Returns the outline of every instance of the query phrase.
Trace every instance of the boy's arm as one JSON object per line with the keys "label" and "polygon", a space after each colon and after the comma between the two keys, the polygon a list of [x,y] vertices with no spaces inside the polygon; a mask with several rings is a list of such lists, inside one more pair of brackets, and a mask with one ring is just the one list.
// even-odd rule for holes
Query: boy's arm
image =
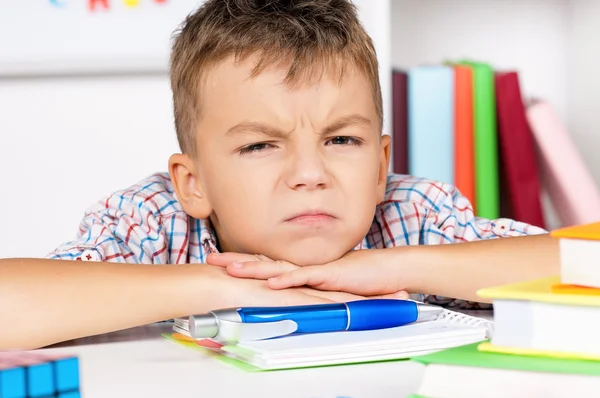
{"label": "boy's arm", "polygon": [[[396,265],[389,270],[395,273],[397,279],[404,280],[408,291],[452,297],[473,301],[488,302],[475,294],[479,289],[560,274],[558,241],[547,234],[542,235],[506,238],[450,245],[425,246],[385,249],[382,254],[386,263]],[[398,266],[398,264],[408,264],[405,266]]]}
{"label": "boy's arm", "polygon": [[236,279],[227,275],[223,269],[205,264],[193,265],[148,265],[32,259],[0,259],[0,316],[2,327],[0,331],[0,350],[13,349],[31,349],[75,338],[113,331],[176,317],[206,312],[218,308],[246,305],[288,305],[315,304],[356,299],[357,296],[341,293],[316,292],[311,289],[290,289],[280,292],[269,289],[264,281]]}
{"label": "boy's arm", "polygon": [[[279,289],[306,285],[319,289],[335,291],[344,291],[367,296],[388,294],[402,290],[410,292],[432,294],[482,302],[476,293],[479,289],[514,282],[559,274],[559,252],[557,242],[548,235],[518,237],[450,245],[412,246],[370,250],[351,251],[341,258],[328,264],[295,268],[268,279],[268,287]],[[228,272],[239,277],[247,278],[268,275],[274,270],[272,262],[245,262],[238,267],[228,266]]]}
{"label": "boy's arm", "polygon": [[[128,264],[83,262],[35,259],[2,259],[0,263],[0,316],[3,326],[0,330],[0,350],[12,348],[24,349],[37,347],[74,338],[107,332],[188,314],[194,309],[199,310],[204,299],[206,307],[210,306],[208,299],[212,297],[212,286],[202,275],[204,271],[201,267],[185,266],[175,267]],[[192,292],[197,292],[197,300]]]}

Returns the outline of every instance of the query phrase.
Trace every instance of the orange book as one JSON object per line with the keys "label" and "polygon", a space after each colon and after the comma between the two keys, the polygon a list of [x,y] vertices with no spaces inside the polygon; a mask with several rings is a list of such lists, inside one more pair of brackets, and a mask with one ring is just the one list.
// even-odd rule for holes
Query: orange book
{"label": "orange book", "polygon": [[596,288],[576,285],[566,284],[556,284],[551,287],[551,292],[557,294],[583,295],[600,296],[600,289]]}
{"label": "orange book", "polygon": [[600,240],[600,222],[591,223],[563,228],[555,230],[551,232],[551,236],[557,238],[572,239],[595,240]]}
{"label": "orange book", "polygon": [[475,174],[473,118],[473,75],[472,70],[469,66],[454,65],[455,91],[454,97],[455,105],[455,116],[454,120],[455,126],[455,154],[454,158],[455,176],[455,185],[463,195],[469,199],[474,209],[475,206]]}

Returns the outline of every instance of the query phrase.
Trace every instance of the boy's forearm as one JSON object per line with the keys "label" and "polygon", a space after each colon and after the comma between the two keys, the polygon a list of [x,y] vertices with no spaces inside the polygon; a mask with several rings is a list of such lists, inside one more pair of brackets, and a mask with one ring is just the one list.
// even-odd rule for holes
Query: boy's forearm
{"label": "boy's forearm", "polygon": [[[476,295],[476,291],[483,288],[547,276],[556,275],[560,273],[558,241],[548,235],[503,238],[484,241],[434,246],[416,246],[408,248],[394,248],[399,262],[409,265],[410,270],[406,276],[408,288],[411,292],[416,292],[482,302],[488,301]],[[400,270],[406,271],[406,267],[396,267]]]}
{"label": "boy's forearm", "polygon": [[185,265],[177,266],[156,266],[108,263],[99,263],[33,259],[2,259],[0,263],[0,316],[2,327],[0,331],[0,350],[37,348],[49,344],[74,338],[117,330],[179,316],[187,315],[198,308],[198,304],[204,298],[210,297],[210,283],[197,275],[202,272],[202,266]]}

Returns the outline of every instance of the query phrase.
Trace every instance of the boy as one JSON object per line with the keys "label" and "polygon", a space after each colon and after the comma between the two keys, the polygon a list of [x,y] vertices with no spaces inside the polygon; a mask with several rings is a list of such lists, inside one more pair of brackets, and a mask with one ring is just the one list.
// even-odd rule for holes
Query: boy
{"label": "boy", "polygon": [[[45,260],[1,260],[0,265],[0,318],[6,324],[19,324],[19,336],[0,330],[0,348],[31,348],[63,340],[221,308],[244,305],[280,305],[350,300],[358,297],[344,292],[325,292],[308,288],[274,290],[262,279],[296,267],[323,264],[368,267],[386,264],[401,271],[402,283],[372,289],[405,298],[403,291],[443,295],[473,300],[479,287],[556,273],[558,260],[555,242],[544,236],[451,245],[438,244],[489,240],[496,237],[542,234],[542,230],[511,220],[490,221],[474,218],[469,202],[449,185],[412,177],[387,175],[390,139],[381,135],[382,109],[376,56],[371,40],[360,25],[353,5],[347,0],[252,1],[246,0],[210,0],[188,17],[172,48],[171,76],[176,129],[182,153],[170,157],[168,174],[157,174],[128,189],[113,194],[89,210],[81,224],[78,239],[62,245]],[[230,273],[247,279],[231,277],[220,267],[230,264]],[[260,263],[239,264],[259,259]],[[545,255],[545,261],[531,261]]]}

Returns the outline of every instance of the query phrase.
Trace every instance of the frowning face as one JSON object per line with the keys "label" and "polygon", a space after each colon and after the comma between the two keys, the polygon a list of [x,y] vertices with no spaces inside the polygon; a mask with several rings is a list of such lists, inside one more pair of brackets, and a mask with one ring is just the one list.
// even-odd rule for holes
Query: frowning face
{"label": "frowning face", "polygon": [[347,70],[342,80],[329,79],[325,76],[315,83],[292,88],[282,82],[287,69],[270,68],[249,79],[254,64],[250,60],[237,64],[229,60],[212,69],[202,84],[200,99],[202,113],[199,118],[197,140],[198,155],[196,161],[199,185],[211,209],[211,219],[216,230],[221,250],[248,253],[257,253],[303,265],[323,263],[337,259],[357,245],[366,235],[372,223],[376,206],[382,199],[385,189],[389,149],[389,136],[381,136],[370,83],[359,71]]}

